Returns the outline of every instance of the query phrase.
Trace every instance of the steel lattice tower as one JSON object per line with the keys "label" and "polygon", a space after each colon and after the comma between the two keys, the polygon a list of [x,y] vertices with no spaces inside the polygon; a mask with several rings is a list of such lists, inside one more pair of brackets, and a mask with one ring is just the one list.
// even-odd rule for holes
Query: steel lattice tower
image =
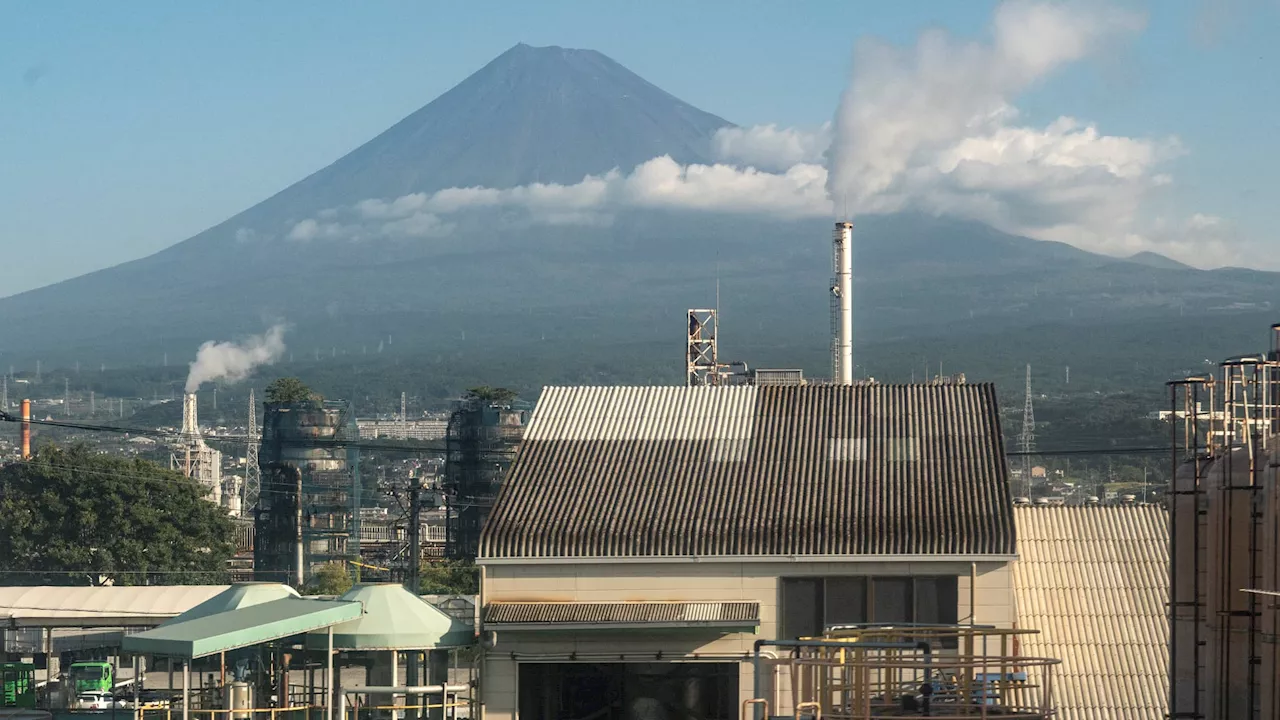
{"label": "steel lattice tower", "polygon": [[1020,450],[1023,454],[1023,461],[1022,466],[1024,487],[1029,495],[1031,480],[1032,457],[1035,447],[1035,425],[1031,381],[1031,367],[1028,363],[1026,367],[1025,399],[1022,428],[1019,441]]}
{"label": "steel lattice tower", "polygon": [[254,391],[250,388],[249,399],[249,408],[247,432],[247,442],[245,482],[243,487],[242,512],[247,515],[257,504],[261,487],[261,474],[259,466],[259,446],[260,440],[256,417],[256,405]]}

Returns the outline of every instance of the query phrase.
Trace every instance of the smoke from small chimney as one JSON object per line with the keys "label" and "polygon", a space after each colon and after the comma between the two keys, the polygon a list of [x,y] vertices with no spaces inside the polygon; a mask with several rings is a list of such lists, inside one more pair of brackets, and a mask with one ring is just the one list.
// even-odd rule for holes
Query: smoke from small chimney
{"label": "smoke from small chimney", "polygon": [[285,328],[283,324],[277,324],[261,335],[252,336],[241,343],[209,341],[200,346],[195,360],[190,365],[190,371],[184,388],[187,393],[194,393],[202,383],[222,379],[233,383],[245,378],[258,366],[273,363],[282,357],[286,349],[283,339]]}

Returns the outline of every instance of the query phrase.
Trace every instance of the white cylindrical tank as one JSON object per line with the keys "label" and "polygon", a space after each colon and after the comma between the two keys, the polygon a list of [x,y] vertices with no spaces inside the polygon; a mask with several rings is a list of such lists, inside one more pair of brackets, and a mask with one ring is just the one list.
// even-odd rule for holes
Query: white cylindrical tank
{"label": "white cylindrical tank", "polygon": [[253,688],[251,684],[246,682],[233,682],[227,686],[225,710],[230,711],[230,717],[234,720],[249,720],[252,714],[253,704]]}

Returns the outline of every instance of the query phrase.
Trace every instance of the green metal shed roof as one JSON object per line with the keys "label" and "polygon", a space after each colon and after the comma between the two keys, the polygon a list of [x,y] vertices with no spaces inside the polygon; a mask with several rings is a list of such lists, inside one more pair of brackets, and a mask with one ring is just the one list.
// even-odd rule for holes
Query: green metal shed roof
{"label": "green metal shed roof", "polygon": [[362,615],[363,609],[359,602],[310,600],[298,598],[284,598],[183,621],[179,620],[145,632],[125,636],[122,640],[122,649],[129,652],[193,659],[296,635],[356,619]]}
{"label": "green metal shed roof", "polygon": [[[367,610],[361,618],[333,627],[333,648],[343,650],[420,650],[468,646],[473,642],[473,630],[419,597],[411,593],[398,583],[373,583],[357,585],[339,598],[344,601],[357,601]],[[325,632],[312,632],[306,638],[307,646],[314,649],[326,648],[327,638]]]}
{"label": "green metal shed roof", "polygon": [[172,624],[264,603],[283,598],[299,598],[298,592],[289,586],[277,583],[263,582],[244,582],[233,584],[222,592],[195,606],[173,618],[165,624]]}

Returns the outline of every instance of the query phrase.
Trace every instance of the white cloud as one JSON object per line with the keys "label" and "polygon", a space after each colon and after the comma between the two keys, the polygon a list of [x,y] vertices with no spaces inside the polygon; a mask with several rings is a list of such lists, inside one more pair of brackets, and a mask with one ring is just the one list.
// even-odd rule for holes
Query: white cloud
{"label": "white cloud", "polygon": [[454,228],[454,224],[445,222],[432,213],[415,212],[405,217],[386,222],[381,227],[383,233],[390,237],[407,238],[423,238],[444,237],[451,233]]}
{"label": "white cloud", "polygon": [[339,212],[339,221],[304,220],[293,225],[287,237],[300,241],[348,237],[433,238],[448,236],[457,226],[448,216],[479,209],[507,208],[522,211],[527,222],[552,225],[608,225],[617,211],[628,208],[659,208],[770,214],[786,216],[829,215],[832,210],[825,191],[827,172],[821,165],[797,164],[778,174],[721,164],[683,166],[665,155],[640,164],[628,175],[616,170],[569,185],[539,183],[505,189],[475,187],[445,189],[432,194],[416,193],[389,200],[367,199]]}
{"label": "white cloud", "polygon": [[335,222],[321,222],[315,219],[308,218],[294,224],[286,236],[290,240],[304,242],[315,240],[334,239],[350,237],[353,228],[347,227]]}
{"label": "white cloud", "polygon": [[831,140],[831,123],[827,122],[816,130],[810,131],[794,128],[780,128],[773,124],[748,127],[729,127],[718,130],[713,138],[713,153],[718,160],[755,167],[767,171],[784,171],[798,164],[821,164]]}

